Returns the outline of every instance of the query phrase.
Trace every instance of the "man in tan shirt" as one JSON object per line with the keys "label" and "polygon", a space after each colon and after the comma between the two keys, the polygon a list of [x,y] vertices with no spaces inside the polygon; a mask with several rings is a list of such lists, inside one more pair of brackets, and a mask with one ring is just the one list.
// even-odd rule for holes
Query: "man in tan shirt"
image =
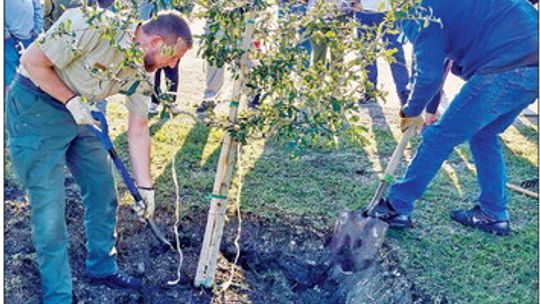
{"label": "man in tan shirt", "polygon": [[[117,199],[110,159],[97,138],[85,125],[97,123],[92,118],[89,103],[122,92],[127,94],[129,153],[137,185],[146,205],[145,216],[152,217],[154,210],[154,192],[150,169],[150,140],[147,116],[149,97],[144,94],[151,89],[142,72],[152,72],[164,66],[175,66],[192,44],[192,37],[188,25],[176,11],[163,11],[155,18],[139,25],[135,22],[112,37],[103,34],[116,16],[108,11],[90,27],[83,8],[68,9],[42,38],[28,48],[21,58],[22,68],[6,101],[8,146],[14,168],[28,192],[31,205],[32,231],[42,283],[43,303],[72,303],[72,283],[68,260],[68,244],[65,220],[64,165],[68,166],[80,188],[85,211],[84,218],[87,240],[86,272],[93,282],[104,284],[114,288],[138,289],[141,285],[141,281],[120,272],[116,263],[115,238]],[[126,55],[141,53],[138,60]]]}

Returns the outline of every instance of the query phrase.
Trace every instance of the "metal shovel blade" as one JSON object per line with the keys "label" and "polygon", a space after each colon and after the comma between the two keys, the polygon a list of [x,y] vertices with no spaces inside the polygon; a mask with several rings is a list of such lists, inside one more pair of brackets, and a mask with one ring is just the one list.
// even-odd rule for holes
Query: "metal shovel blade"
{"label": "metal shovel blade", "polygon": [[399,162],[408,143],[412,136],[417,132],[417,128],[413,126],[408,128],[403,134],[390,159],[382,179],[378,186],[374,195],[366,208],[356,211],[343,212],[338,219],[334,227],[334,232],[331,244],[332,259],[333,265],[340,265],[343,271],[359,271],[368,268],[375,260],[384,240],[388,224],[379,219],[373,218],[368,216],[379,202],[395,172]]}
{"label": "metal shovel blade", "polygon": [[335,224],[333,237],[331,243],[332,261],[334,265],[340,266],[343,271],[347,272],[354,271],[354,272],[364,270],[373,264],[383,243],[388,224],[378,219],[365,216],[362,211],[348,211],[342,213]]}

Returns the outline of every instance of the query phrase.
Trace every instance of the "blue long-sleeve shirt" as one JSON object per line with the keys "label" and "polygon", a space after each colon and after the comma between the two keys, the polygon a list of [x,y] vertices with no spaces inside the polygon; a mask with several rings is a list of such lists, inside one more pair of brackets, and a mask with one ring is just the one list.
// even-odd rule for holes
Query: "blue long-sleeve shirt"
{"label": "blue long-sleeve shirt", "polygon": [[427,104],[437,93],[443,80],[444,64],[445,58],[453,60],[460,71],[451,71],[454,73],[458,72],[460,77],[466,80],[476,74],[483,74],[500,72],[520,67],[538,64],[538,14],[536,9],[525,0],[422,0],[422,7],[432,7],[434,17],[440,19],[441,23],[432,23],[424,28],[414,21],[404,21],[403,30],[407,38],[413,45],[413,53],[416,64],[413,73],[413,89],[409,100],[402,110],[408,117],[420,115]]}
{"label": "blue long-sleeve shirt", "polygon": [[32,34],[37,34],[41,32],[43,27],[43,20],[40,0],[7,0],[5,3],[5,26],[4,28],[5,38],[9,38],[12,37],[19,40],[26,40],[32,38]]}

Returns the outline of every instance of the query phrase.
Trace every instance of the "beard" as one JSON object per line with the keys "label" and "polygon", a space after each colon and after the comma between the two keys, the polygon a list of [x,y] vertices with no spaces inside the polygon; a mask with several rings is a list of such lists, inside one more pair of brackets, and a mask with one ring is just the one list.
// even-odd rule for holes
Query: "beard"
{"label": "beard", "polygon": [[146,71],[150,73],[156,71],[157,69],[157,65],[154,56],[153,56],[150,54],[146,54],[144,57],[144,67]]}

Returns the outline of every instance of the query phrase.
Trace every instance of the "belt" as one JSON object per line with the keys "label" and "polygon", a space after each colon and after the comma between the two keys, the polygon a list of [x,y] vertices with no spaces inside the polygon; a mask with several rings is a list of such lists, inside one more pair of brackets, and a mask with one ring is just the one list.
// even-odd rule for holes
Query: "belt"
{"label": "belt", "polygon": [[37,86],[35,85],[33,81],[26,77],[18,73],[17,74],[13,83],[15,84],[19,84],[25,88],[26,89],[32,91],[36,93],[42,94],[44,98],[39,98],[39,100],[42,100],[48,103],[54,107],[61,110],[67,111],[64,104],[60,102]]}

